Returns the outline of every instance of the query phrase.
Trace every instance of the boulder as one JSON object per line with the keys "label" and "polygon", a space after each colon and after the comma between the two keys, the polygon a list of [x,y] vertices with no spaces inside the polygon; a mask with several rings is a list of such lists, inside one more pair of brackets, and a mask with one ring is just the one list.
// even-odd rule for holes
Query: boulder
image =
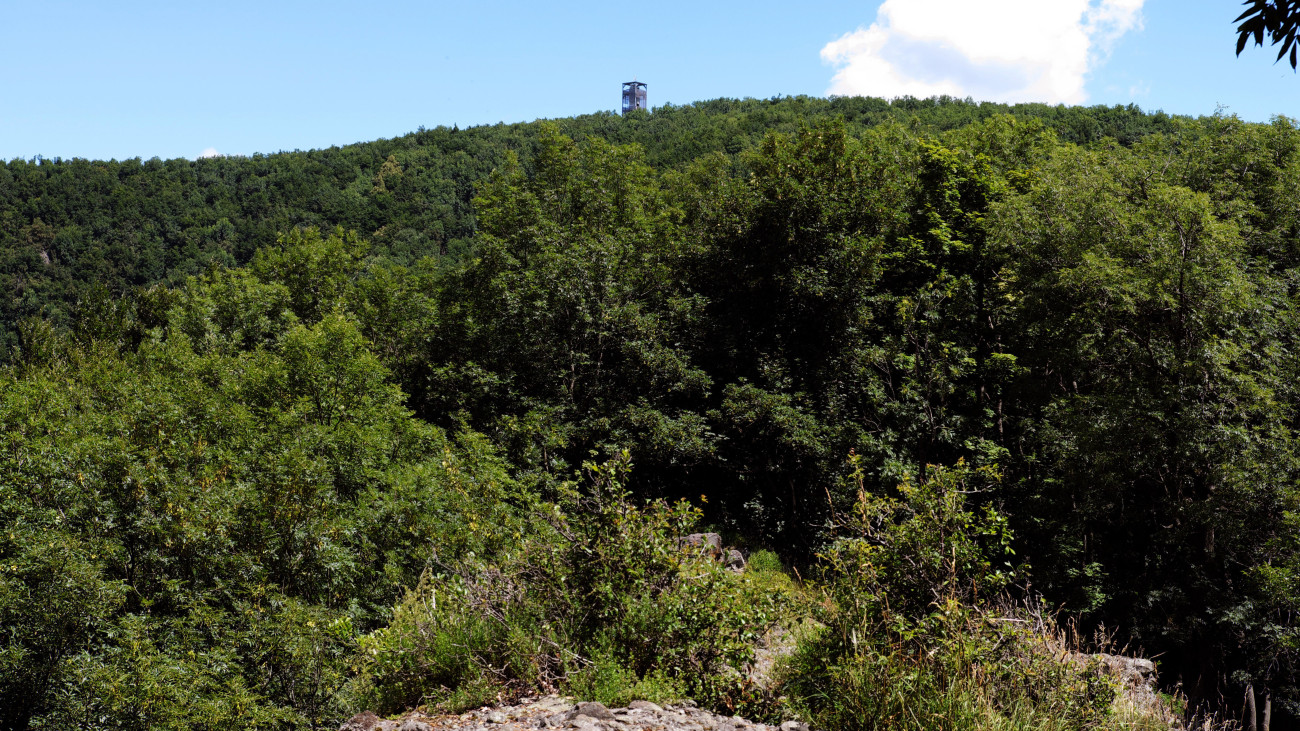
{"label": "boulder", "polygon": [[1108,673],[1120,680],[1124,688],[1133,691],[1154,692],[1156,681],[1156,664],[1149,659],[1128,657],[1108,654],[1098,654],[1094,656]]}
{"label": "boulder", "polygon": [[1100,653],[1096,654],[1074,654],[1075,661],[1093,668],[1117,680],[1122,694],[1129,704],[1167,722],[1171,728],[1181,728],[1178,722],[1178,714],[1174,713],[1171,706],[1163,700],[1158,692],[1156,664],[1149,659]]}
{"label": "boulder", "polygon": [[339,731],[372,731],[381,723],[381,719],[371,711],[366,711],[355,715],[340,726]]}
{"label": "boulder", "polygon": [[596,702],[580,702],[577,706],[573,713],[574,717],[583,716],[597,720],[614,720],[614,715],[612,711],[602,703]]}
{"label": "boulder", "polygon": [[720,534],[711,533],[694,533],[679,539],[679,544],[686,548],[698,550],[700,554],[716,559],[721,558],[723,550],[722,541]]}
{"label": "boulder", "polygon": [[736,549],[728,549],[726,552],[725,564],[728,569],[739,572],[744,570],[746,566],[746,562],[742,553]]}

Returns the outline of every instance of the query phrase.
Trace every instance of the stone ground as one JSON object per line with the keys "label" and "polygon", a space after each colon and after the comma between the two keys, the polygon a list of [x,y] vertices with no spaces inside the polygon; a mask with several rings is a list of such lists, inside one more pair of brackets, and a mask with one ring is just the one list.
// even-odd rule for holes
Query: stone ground
{"label": "stone ground", "polygon": [[[521,699],[517,704],[483,708],[459,715],[431,715],[418,711],[411,712],[397,720],[383,719],[370,712],[359,714],[343,724],[338,731],[516,731],[540,729],[577,729],[581,731],[811,731],[807,725],[792,720],[777,726],[755,723],[739,717],[715,714],[698,708],[692,700],[661,706],[645,701],[633,701],[628,707],[611,709],[599,703],[581,702],[555,695]],[[1168,722],[1170,728],[1181,728],[1181,723],[1156,693],[1156,667],[1150,660],[1105,654],[1097,655],[1075,654],[1074,659],[1082,664],[1094,662],[1118,680],[1131,706]],[[793,651],[796,643],[795,633],[774,625],[759,643],[754,662],[744,670],[749,682],[765,687],[771,682],[774,668],[779,659]]]}
{"label": "stone ground", "polygon": [[339,731],[516,731],[539,729],[575,729],[585,731],[810,731],[806,725],[793,721],[777,726],[757,724],[738,717],[717,715],[697,708],[693,702],[662,706],[644,701],[633,701],[628,707],[611,709],[599,703],[575,703],[569,699],[553,695],[535,699],[522,699],[517,705],[486,708],[458,715],[431,716],[416,711],[399,720],[384,720],[369,712],[359,714],[343,724]]}

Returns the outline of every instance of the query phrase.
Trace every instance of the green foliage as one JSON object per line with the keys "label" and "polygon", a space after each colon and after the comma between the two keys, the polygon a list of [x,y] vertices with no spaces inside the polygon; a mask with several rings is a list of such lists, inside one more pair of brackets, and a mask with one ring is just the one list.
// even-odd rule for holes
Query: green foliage
{"label": "green foliage", "polygon": [[278,319],[285,327],[248,340],[228,339],[211,320],[197,320],[207,345],[196,349],[194,303],[209,302],[218,313],[251,292],[274,292],[280,283],[216,276],[192,284],[172,313],[179,324],[154,329],[136,349],[102,341],[78,342],[53,335],[0,380],[0,431],[5,441],[0,507],[6,529],[0,540],[0,615],[5,627],[0,654],[0,687],[7,728],[67,724],[90,728],[228,727],[234,725],[310,727],[333,724],[346,712],[336,695],[350,673],[354,636],[387,622],[393,598],[433,561],[493,551],[519,530],[511,501],[527,504],[489,445],[470,432],[451,440],[440,430],[413,419],[352,319],[334,312],[305,324],[292,315]]}
{"label": "green foliage", "polygon": [[[998,479],[991,467],[971,468],[959,463],[954,469],[931,467],[924,482],[908,481],[899,486],[897,498],[874,497],[861,491],[854,509],[840,524],[843,534],[824,552],[829,608],[825,613],[826,628],[806,635],[785,669],[785,686],[794,706],[819,727],[855,729],[896,728],[1033,728],[1078,729],[1106,727],[1117,689],[1095,668],[1076,664],[1055,637],[1044,636],[1043,626],[1025,628],[1026,619],[1041,619],[1030,612],[1010,612],[996,601],[1010,576],[1006,560],[1010,552],[1005,519],[990,509],[971,511],[966,497]],[[861,485],[861,472],[855,455],[855,473]]]}
{"label": "green foliage", "polygon": [[759,550],[751,554],[748,559],[746,569],[750,572],[756,574],[767,574],[780,573],[784,571],[784,567],[778,555],[772,551],[766,550]]}
{"label": "green foliage", "polygon": [[361,639],[360,674],[353,693],[387,712],[423,702],[457,709],[469,698],[563,685],[582,697],[617,702],[649,697],[663,699],[688,696],[723,705],[737,686],[717,680],[726,667],[734,673],[752,657],[753,642],[775,613],[774,600],[708,557],[694,556],[677,543],[699,517],[685,503],[673,506],[660,502],[635,507],[623,486],[627,454],[601,465],[586,464],[587,489],[579,493],[570,485],[561,504],[539,506],[534,528],[515,550],[500,555],[498,561],[468,560],[444,576],[428,575],[399,606],[390,625]]}
{"label": "green foliage", "polygon": [[[809,677],[900,720],[908,703],[875,694],[882,685],[936,699],[932,712],[983,724],[1095,726],[1104,688],[1026,647],[984,601],[1011,586],[1006,548],[1034,564],[1033,587],[1091,631],[1104,624],[1124,643],[1161,655],[1165,681],[1185,688],[1191,713],[1228,708],[1248,685],[1272,698],[1278,714],[1300,709],[1296,419],[1300,134],[1289,119],[1258,126],[1227,117],[1174,119],[1129,108],[1008,107],[949,99],[714,100],[626,118],[603,114],[537,124],[442,130],[333,150],[195,161],[15,161],[0,167],[0,327],[10,365],[0,374],[0,702],[5,726],[175,726],[188,706],[196,726],[332,724],[366,698],[392,708],[427,697],[452,708],[549,682],[609,700],[637,693],[681,694],[772,718],[782,710],[731,673],[770,620],[790,621],[803,591],[780,567],[807,575],[821,553],[831,557],[832,626],[797,662],[839,669]],[[697,519],[759,551],[741,578],[680,556],[672,541]],[[999,487],[962,499],[960,484],[998,465]],[[1035,695],[1029,677],[1046,677],[1059,694]],[[576,465],[603,465],[575,488]]]}
{"label": "green foliage", "polygon": [[[1272,180],[1295,164],[1296,132],[1290,125],[1248,128],[1226,119],[1173,139],[1152,138],[1131,151],[1062,149],[1038,171],[1039,181],[995,210],[994,240],[1017,261],[1009,347],[1023,371],[1016,406],[1026,417],[1012,428],[1040,446],[1014,491],[1026,509],[1015,522],[1033,545],[1054,545],[1035,556],[1037,582],[1051,595],[1071,602],[1094,617],[1123,617],[1131,641],[1165,649],[1171,666],[1186,668],[1185,684],[1195,704],[1217,696],[1221,681],[1194,674],[1190,668],[1225,662],[1261,674],[1288,651],[1262,634],[1273,621],[1254,608],[1272,603],[1240,579],[1277,558],[1274,551],[1294,536],[1281,519],[1294,499],[1294,363],[1287,354],[1293,335],[1292,258],[1272,243],[1280,220],[1245,202],[1253,185],[1226,171],[1232,165],[1255,164],[1261,181]],[[1258,641],[1273,649],[1238,651]],[[1175,149],[1178,163],[1164,168]]]}
{"label": "green foliage", "polygon": [[499,689],[492,680],[497,661],[506,663],[503,668],[527,679],[532,669],[526,666],[511,667],[513,658],[500,650],[518,638],[493,617],[480,611],[464,582],[435,580],[427,571],[419,585],[395,608],[392,621],[386,626],[360,638],[360,677],[352,691],[362,705],[371,705],[389,714],[422,703],[439,704],[454,713],[475,706],[496,695]]}
{"label": "green foliage", "polygon": [[590,665],[574,673],[567,683],[567,690],[575,697],[603,703],[609,707],[625,707],[634,700],[644,700],[660,704],[670,703],[687,697],[686,686],[681,680],[672,678],[663,669],[655,669],[644,677],[638,677],[634,671],[626,667],[617,657],[619,653],[610,651],[602,652],[593,653]]}
{"label": "green foliage", "polygon": [[[415,131],[392,139],[310,151],[198,159],[105,161],[50,159],[15,160],[0,164],[0,347],[6,351],[15,342],[18,321],[36,315],[67,325],[80,303],[97,286],[115,297],[155,283],[176,285],[215,266],[246,264],[257,250],[274,245],[283,232],[312,227],[358,231],[374,244],[373,255],[404,267],[428,255],[454,263],[473,255],[479,220],[473,202],[476,187],[514,151],[528,167],[546,144],[548,122]],[[925,129],[946,131],[1005,112],[1043,119],[1070,141],[1083,143],[1111,137],[1128,144],[1153,131],[1168,129],[1171,120],[1163,114],[1147,115],[1135,107],[1066,108],[1057,106],[980,104],[944,97],[930,100],[796,97],[765,100],[720,99],[686,106],[663,106],[650,115],[624,117],[608,112],[555,121],[561,133],[578,140],[594,135],[615,145],[641,144],[651,166],[677,168],[711,152],[733,155],[758,145],[769,131],[791,132],[802,126],[841,117],[857,132],[886,121],[912,122]]]}

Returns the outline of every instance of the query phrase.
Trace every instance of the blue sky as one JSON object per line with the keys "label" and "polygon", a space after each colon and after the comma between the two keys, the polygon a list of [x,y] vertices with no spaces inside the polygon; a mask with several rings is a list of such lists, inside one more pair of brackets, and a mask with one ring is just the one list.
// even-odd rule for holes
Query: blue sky
{"label": "blue sky", "polygon": [[1277,113],[1300,118],[1300,78],[1263,48],[1234,57],[1236,0],[889,0],[881,2],[656,2],[639,5],[603,2],[279,2],[85,2],[0,0],[0,27],[7,29],[0,50],[0,157],[192,158],[209,151],[232,154],[315,148],[403,134],[422,126],[523,121],[617,108],[620,82],[636,77],[648,83],[651,106],[721,97],[768,97],[790,94],[864,93],[882,96],[937,89],[979,99],[1128,104],[1180,114],[1211,114],[1219,104],[1246,119],[1262,122]]}

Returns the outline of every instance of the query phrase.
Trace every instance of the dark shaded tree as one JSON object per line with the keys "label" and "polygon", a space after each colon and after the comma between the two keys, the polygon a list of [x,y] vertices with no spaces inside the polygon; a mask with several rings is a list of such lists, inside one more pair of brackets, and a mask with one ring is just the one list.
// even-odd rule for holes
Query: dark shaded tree
{"label": "dark shaded tree", "polygon": [[1263,46],[1266,36],[1270,45],[1278,46],[1277,61],[1289,56],[1289,62],[1294,70],[1297,66],[1297,50],[1296,41],[1297,29],[1300,25],[1300,3],[1295,0],[1247,0],[1243,4],[1247,9],[1236,18],[1238,37],[1236,51],[1238,57],[1252,39],[1256,46]]}

